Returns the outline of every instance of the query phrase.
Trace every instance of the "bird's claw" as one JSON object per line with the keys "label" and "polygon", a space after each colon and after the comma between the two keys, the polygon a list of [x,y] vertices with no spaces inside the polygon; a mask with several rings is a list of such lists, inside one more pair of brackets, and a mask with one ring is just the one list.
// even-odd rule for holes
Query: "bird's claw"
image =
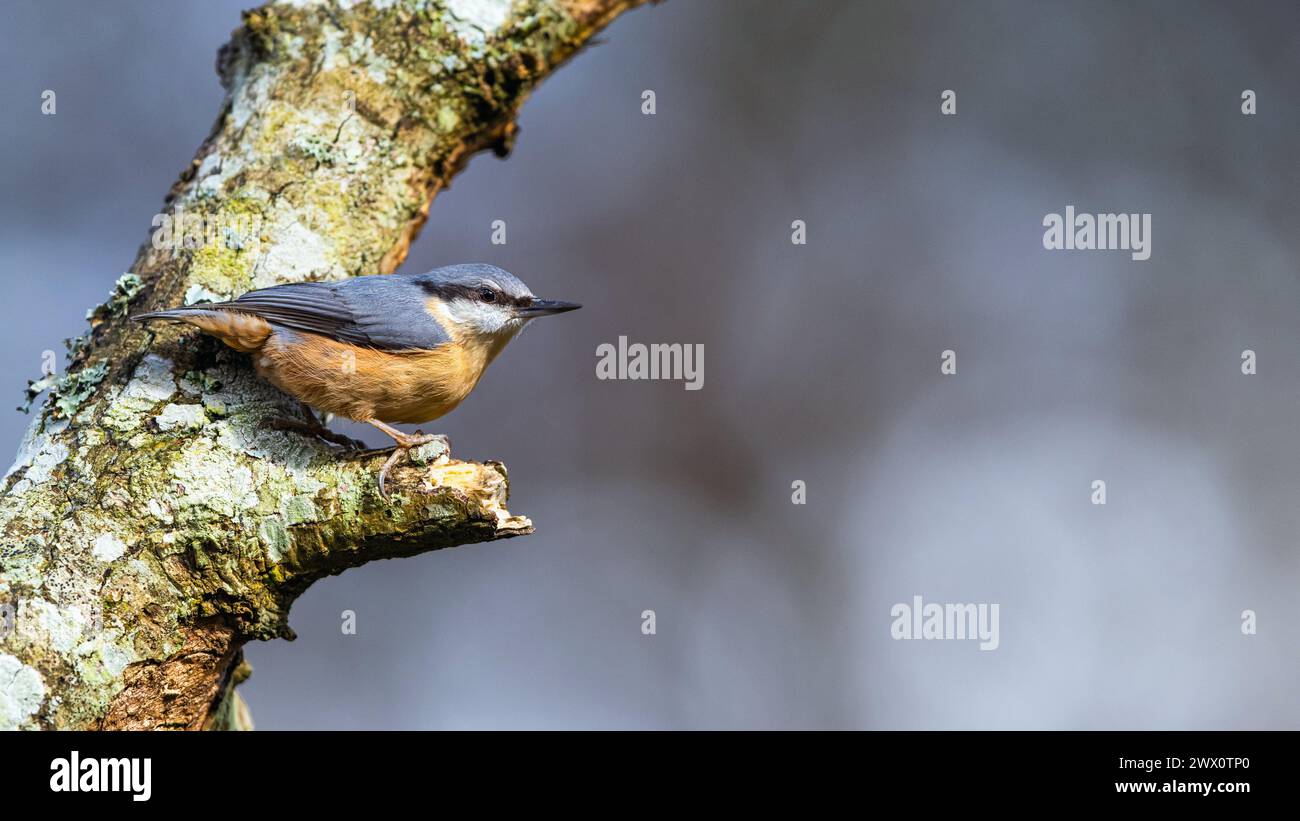
{"label": "bird's claw", "polygon": [[382,499],[389,502],[389,497],[386,490],[386,480],[388,473],[397,463],[402,456],[408,454],[412,448],[440,440],[447,444],[449,450],[450,443],[446,436],[434,434],[425,434],[417,430],[415,434],[405,435],[398,441],[392,452],[381,468],[378,477],[378,490]]}

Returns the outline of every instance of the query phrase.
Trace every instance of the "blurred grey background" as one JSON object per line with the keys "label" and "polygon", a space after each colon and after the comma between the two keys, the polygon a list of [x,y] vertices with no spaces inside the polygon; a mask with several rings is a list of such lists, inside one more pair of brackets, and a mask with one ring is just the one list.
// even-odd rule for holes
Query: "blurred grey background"
{"label": "blurred grey background", "polygon": [[[438,425],[461,458],[502,458],[512,470],[512,510],[535,519],[536,536],[372,564],[315,585],[291,613],[298,639],[248,647],[255,674],[242,689],[261,728],[1300,728],[1300,549],[1300,288],[1296,135],[1300,132],[1300,7],[1291,2],[670,2],[630,13],[534,94],[509,161],[480,155],[440,198],[403,271],[478,259],[514,270],[540,294],[585,302],[585,310],[535,326],[495,364],[471,399]],[[0,283],[0,379],[15,406],[46,348],[60,349],[134,256],[165,193],[209,129],[222,97],[212,62],[237,21],[241,2],[8,2],[0,29]],[[1041,219],[1072,204],[1081,211],[1153,213],[1153,257],[1043,250]],[[1001,648],[982,653],[974,642],[891,641],[889,608],[918,594],[933,602],[999,602]],[[597,381],[595,348],[618,338],[705,345],[704,390],[671,382]],[[28,419],[13,411],[0,415],[0,435],[15,448]],[[939,352],[957,350],[958,375],[940,376]],[[941,90],[958,92],[957,116],[939,115]],[[492,220],[508,221],[509,245],[490,245]],[[1242,349],[1258,351],[1259,374],[1241,375]],[[57,116],[40,115],[41,90],[57,91]],[[791,220],[808,222],[808,245],[790,244]],[[1108,505],[1090,504],[1092,480],[1108,482]],[[1240,114],[1240,92],[1258,93],[1258,115]],[[358,636],[341,635],[341,611],[357,612]],[[657,636],[641,635],[642,610],[657,611]],[[807,481],[808,505],[790,504],[793,480]],[[1242,610],[1258,613],[1258,635],[1241,634]],[[657,115],[640,114],[642,90],[657,92]]]}

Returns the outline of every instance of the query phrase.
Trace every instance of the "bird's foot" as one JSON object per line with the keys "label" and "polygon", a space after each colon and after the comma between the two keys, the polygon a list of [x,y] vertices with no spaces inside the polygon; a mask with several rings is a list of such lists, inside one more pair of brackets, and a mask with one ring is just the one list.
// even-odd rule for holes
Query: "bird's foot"
{"label": "bird's foot", "polygon": [[[366,444],[362,441],[336,432],[332,430],[318,418],[312,408],[304,402],[300,402],[300,408],[314,434],[324,441],[339,445],[349,450],[358,451],[366,449]],[[333,418],[327,414],[326,419]]]}
{"label": "bird's foot", "polygon": [[329,443],[337,445],[346,450],[351,451],[360,451],[364,450],[368,447],[363,441],[349,437],[331,430],[322,426],[319,430],[313,431],[317,437]]}
{"label": "bird's foot", "polygon": [[269,421],[269,426],[275,429],[295,432],[313,436],[327,443],[332,444],[351,451],[363,450],[367,447],[363,442],[333,431],[324,425],[312,414],[306,419],[301,419],[290,417],[278,417]]}
{"label": "bird's foot", "polygon": [[388,472],[394,467],[402,456],[408,455],[411,449],[435,442],[442,442],[445,452],[450,452],[450,441],[445,435],[437,434],[425,434],[418,430],[413,434],[400,433],[394,436],[396,443],[391,454],[382,467],[378,476],[378,484],[380,496],[387,502],[389,498],[386,491],[386,480]]}

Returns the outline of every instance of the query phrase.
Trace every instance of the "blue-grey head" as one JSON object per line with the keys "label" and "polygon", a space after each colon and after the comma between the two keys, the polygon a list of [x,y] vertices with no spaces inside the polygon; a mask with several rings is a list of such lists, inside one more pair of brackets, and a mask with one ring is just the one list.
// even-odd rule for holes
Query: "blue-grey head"
{"label": "blue-grey head", "polygon": [[575,303],[540,298],[534,295],[528,286],[509,272],[495,266],[479,263],[470,263],[447,266],[412,278],[432,300],[436,318],[454,336],[462,339],[472,336],[506,342],[520,331],[532,319],[574,310],[582,306]]}

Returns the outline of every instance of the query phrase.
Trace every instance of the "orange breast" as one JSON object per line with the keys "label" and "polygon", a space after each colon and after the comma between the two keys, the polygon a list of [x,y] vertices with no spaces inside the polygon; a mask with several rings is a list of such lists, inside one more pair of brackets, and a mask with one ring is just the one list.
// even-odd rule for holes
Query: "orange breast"
{"label": "orange breast", "polygon": [[276,330],[254,356],[256,370],[279,388],[324,411],[358,421],[377,420],[396,423],[426,423],[451,411],[472,391],[493,355],[482,347],[449,343],[431,351],[391,352],[353,346],[313,334]]}

